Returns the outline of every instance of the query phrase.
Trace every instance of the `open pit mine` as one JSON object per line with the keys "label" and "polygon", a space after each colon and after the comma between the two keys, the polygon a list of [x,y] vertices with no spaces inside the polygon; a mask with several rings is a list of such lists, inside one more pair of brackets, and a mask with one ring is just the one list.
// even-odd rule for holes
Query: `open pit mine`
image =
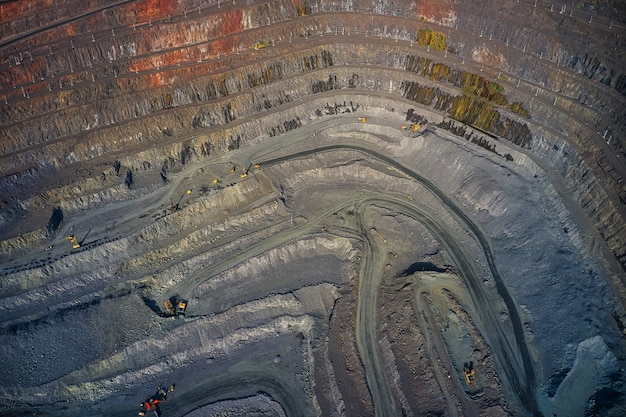
{"label": "open pit mine", "polygon": [[500,416],[626,416],[626,3],[621,0],[411,0],[1,0],[0,11],[0,416],[288,417]]}

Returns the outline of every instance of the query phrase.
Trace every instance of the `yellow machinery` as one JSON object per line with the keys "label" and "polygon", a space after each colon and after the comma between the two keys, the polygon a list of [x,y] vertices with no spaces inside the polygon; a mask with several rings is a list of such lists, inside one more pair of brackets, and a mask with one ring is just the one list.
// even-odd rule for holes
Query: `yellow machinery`
{"label": "yellow machinery", "polygon": [[72,243],[73,243],[73,248],[75,249],[80,248],[81,245],[80,244],[77,239],[75,235],[70,235],[65,238]]}
{"label": "yellow machinery", "polygon": [[165,310],[168,316],[173,316],[184,315],[186,310],[187,304],[187,300],[180,299],[173,297],[175,298],[167,299],[164,303]]}
{"label": "yellow machinery", "polygon": [[236,169],[236,166],[235,165],[231,165],[230,169],[230,173],[234,173]]}
{"label": "yellow machinery", "polygon": [[180,208],[180,204],[182,201],[185,195],[188,195],[192,193],[192,191],[191,189],[187,189],[181,196],[175,205],[172,201],[171,204],[171,211],[174,212],[178,211]]}
{"label": "yellow machinery", "polygon": [[262,166],[258,163],[257,162],[254,166],[255,169],[260,169],[261,167]]}
{"label": "yellow machinery", "polygon": [[218,180],[217,178],[213,180],[213,184],[215,185],[219,183],[219,178]]}
{"label": "yellow machinery", "polygon": [[241,178],[246,178],[247,176],[248,171],[247,167],[243,167],[243,171],[240,175]]}
{"label": "yellow machinery", "polygon": [[177,302],[177,307],[176,314],[179,315],[184,314],[186,310],[187,305],[187,301],[185,300],[179,300],[178,304]]}
{"label": "yellow machinery", "polygon": [[421,127],[419,123],[415,123],[411,125],[411,129],[413,132],[417,132]]}
{"label": "yellow machinery", "polygon": [[368,122],[367,121],[366,117],[361,117],[357,119],[359,120],[357,121],[364,123]]}
{"label": "yellow machinery", "polygon": [[407,125],[405,124],[403,124],[399,127],[403,130],[406,130],[407,129]]}
{"label": "yellow machinery", "polygon": [[258,50],[266,47],[271,45],[271,42],[267,40],[263,40],[265,41],[260,41],[256,42],[253,46],[254,50]]}
{"label": "yellow machinery", "polygon": [[475,382],[475,369],[473,369],[473,367],[471,363],[469,364],[465,364],[464,367],[464,375],[466,382],[469,387],[473,386]]}

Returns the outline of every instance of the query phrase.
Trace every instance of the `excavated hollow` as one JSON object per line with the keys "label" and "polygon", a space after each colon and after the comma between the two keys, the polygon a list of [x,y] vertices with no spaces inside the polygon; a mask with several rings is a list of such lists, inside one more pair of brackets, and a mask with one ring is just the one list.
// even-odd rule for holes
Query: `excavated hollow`
{"label": "excavated hollow", "polygon": [[[626,136],[625,9],[620,1],[580,2],[575,5],[528,1],[423,2],[291,0],[261,1],[146,0],[0,2],[0,367],[0,415],[121,416],[139,412],[158,386],[176,385],[157,410],[159,416],[551,416],[624,416],[626,237]],[[166,300],[187,300],[185,315],[171,316],[163,305]]]}

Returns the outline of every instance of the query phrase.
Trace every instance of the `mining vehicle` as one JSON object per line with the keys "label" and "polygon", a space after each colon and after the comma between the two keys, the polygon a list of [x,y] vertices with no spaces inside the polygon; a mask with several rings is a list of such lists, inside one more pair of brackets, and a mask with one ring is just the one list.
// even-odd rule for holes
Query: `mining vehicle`
{"label": "mining vehicle", "polygon": [[230,170],[229,169],[230,173],[234,173],[236,169],[236,166],[235,165],[231,165]]}
{"label": "mining vehicle", "polygon": [[271,45],[271,42],[267,40],[262,40],[264,41],[259,41],[254,44],[253,46],[254,50],[258,50],[266,47]]}
{"label": "mining vehicle", "polygon": [[78,241],[75,235],[70,235],[65,238],[73,244],[73,248],[76,249],[80,248],[81,244]]}
{"label": "mining vehicle", "polygon": [[178,211],[180,208],[180,204],[182,201],[185,195],[188,195],[192,193],[192,191],[191,189],[187,189],[181,196],[175,205],[170,199],[171,207],[171,211],[174,212]]}
{"label": "mining vehicle", "polygon": [[247,177],[248,169],[247,167],[243,167],[242,169],[243,173],[241,174],[240,175],[241,178],[245,178]]}
{"label": "mining vehicle", "polygon": [[254,166],[255,169],[260,169],[261,167],[262,166],[258,163],[257,162]]}
{"label": "mining vehicle", "polygon": [[165,312],[166,310],[166,316],[170,317],[184,315],[186,310],[188,301],[176,296],[168,299],[164,302]]}
{"label": "mining vehicle", "polygon": [[176,384],[172,384],[166,392],[161,386],[157,387],[157,392],[152,396],[140,404],[141,410],[138,414],[140,416],[145,416],[147,411],[153,411],[156,416],[159,417],[161,416],[160,411],[159,404],[165,401],[167,397],[167,393],[174,391],[175,385]]}
{"label": "mining vehicle", "polygon": [[408,134],[412,137],[418,137],[423,135],[426,131],[429,125],[425,124],[417,123],[413,123],[410,127]]}
{"label": "mining vehicle", "polygon": [[473,362],[469,362],[464,364],[464,374],[465,380],[468,386],[471,387],[475,384],[475,370],[473,367]]}
{"label": "mining vehicle", "polygon": [[357,121],[364,123],[368,122],[367,121],[366,117],[361,117],[357,119],[359,120]]}

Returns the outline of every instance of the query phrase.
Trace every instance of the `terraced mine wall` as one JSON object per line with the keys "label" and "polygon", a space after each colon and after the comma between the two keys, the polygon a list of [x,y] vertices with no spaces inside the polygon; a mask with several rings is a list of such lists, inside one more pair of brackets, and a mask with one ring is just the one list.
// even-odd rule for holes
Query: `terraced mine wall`
{"label": "terraced mine wall", "polygon": [[[75,386],[81,399],[90,395],[81,381],[103,376],[87,365],[135,348],[158,334],[142,330],[146,323],[162,328],[158,299],[205,285],[225,289],[245,273],[227,272],[237,264],[229,255],[298,224],[304,235],[331,231],[343,240],[343,254],[332,262],[327,250],[310,249],[333,265],[341,278],[306,280],[299,288],[250,267],[259,287],[247,298],[236,291],[220,305],[207,289],[198,292],[195,300],[211,305],[189,315],[219,330],[220,320],[235,320],[223,328],[236,332],[237,357],[245,357],[246,343],[261,343],[272,332],[297,348],[265,358],[289,375],[270,384],[246,365],[228,378],[226,330],[202,333],[190,344],[211,340],[210,356],[229,388],[207,401],[200,386],[184,389],[198,410],[209,403],[214,411],[236,406],[222,401],[230,391],[246,407],[289,415],[439,413],[538,414],[554,408],[556,414],[570,396],[563,379],[574,378],[589,358],[569,347],[567,364],[550,364],[566,346],[587,346],[606,367],[607,390],[615,390],[621,378],[612,373],[611,351],[622,362],[626,294],[626,74],[624,72],[625,7],[617,0],[574,5],[535,2],[268,1],[7,2],[0,5],[0,240],[3,336],[8,344],[21,344],[18,338],[35,327],[33,341],[54,333],[55,317],[72,317],[92,308],[113,314],[118,299],[127,311],[137,311],[128,296],[149,309],[140,311],[127,336],[121,329],[106,344],[92,343],[76,364],[61,363],[49,374],[39,370],[40,360],[19,383],[34,390],[14,403],[2,400],[2,410],[25,412],[31,399],[50,389],[63,401],[64,384]],[[501,197],[532,178],[549,203],[536,198],[528,216],[545,216],[547,248],[564,243],[562,262],[588,260],[590,266],[583,279],[576,263],[568,279],[578,288],[595,289],[612,311],[598,313],[589,322],[607,318],[606,329],[571,331],[571,339],[557,334],[558,342],[543,341],[548,333],[532,316],[547,317],[530,294],[532,285],[518,285],[523,273],[510,270],[502,261],[489,265],[490,244],[475,250],[489,284],[495,283],[498,270],[507,270],[503,285],[528,305],[502,307],[503,331],[467,300],[477,295],[471,283],[440,275],[446,285],[444,297],[424,272],[474,276],[462,268],[465,259],[432,228],[423,232],[425,248],[409,263],[412,255],[397,248],[381,250],[374,241],[386,243],[383,208],[359,209],[362,183],[377,190],[377,182],[359,174],[362,169],[398,196],[398,184],[379,173],[406,178],[414,162],[428,166],[428,158],[420,159],[421,150],[444,163],[427,174],[505,249],[495,248],[496,258],[522,263],[512,255],[515,244],[550,280],[563,281],[570,268],[546,265],[527,245],[543,242],[498,222],[516,203]],[[389,156],[388,168],[377,167],[372,153],[337,160],[339,166],[355,166],[325,181],[322,167],[306,167],[311,183],[353,185],[353,208],[338,206],[331,220],[299,205],[317,207],[325,194],[297,182],[300,174],[289,157],[325,159],[306,148],[351,140]],[[376,332],[388,329],[398,340],[407,337],[389,319],[385,301],[407,314],[416,336],[405,343],[424,343],[421,359],[398,360],[404,351],[389,340],[373,348]],[[481,369],[499,383],[464,387],[462,354],[442,347],[456,336],[469,341],[484,355]],[[416,297],[396,294],[404,285],[425,290],[423,296],[442,313],[449,305],[458,334],[429,330],[427,311],[409,306]],[[406,387],[376,381],[405,380],[425,357],[442,359],[444,368],[428,368],[440,391],[420,385],[415,397]],[[75,224],[94,222],[94,212],[112,222],[95,235],[86,234],[74,253],[64,249],[65,235],[74,233]],[[487,354],[502,336],[514,337],[520,348],[508,358]],[[268,397],[230,390],[238,378],[251,378],[254,387],[272,387]],[[253,325],[263,329],[254,338],[243,331],[248,309],[271,309]],[[519,184],[491,181],[492,187],[472,184],[472,176],[514,175]],[[377,311],[380,328],[361,327],[359,315]],[[397,201],[384,209],[428,222]],[[377,267],[384,251],[389,265],[375,279],[362,257]],[[549,385],[549,407],[528,393]],[[414,264],[422,265],[399,286],[393,279]],[[292,256],[297,265],[286,277],[317,266]],[[291,383],[307,393],[293,402],[285,387]],[[341,354],[320,342],[328,333],[341,346]],[[381,290],[380,298],[359,291],[361,282]],[[518,379],[508,366],[514,356],[523,371]],[[445,170],[468,169],[465,183]],[[345,397],[353,383],[366,400]],[[588,411],[599,398],[580,394]],[[185,334],[184,325],[168,322],[162,326]],[[169,355],[167,346],[147,350],[151,355]],[[494,224],[507,232],[514,241],[509,247]],[[325,375],[316,395],[312,379]],[[170,363],[162,372],[182,377]],[[127,412],[121,399],[111,414]],[[460,381],[445,382],[455,368]],[[121,376],[124,361],[113,359]],[[449,209],[429,207],[437,216]],[[35,345],[24,358],[40,354]],[[50,317],[33,312],[48,307]],[[538,330],[537,345],[526,350]],[[106,392],[116,392],[113,382],[103,388]],[[450,232],[459,241],[465,232]]]}
{"label": "terraced mine wall", "polygon": [[[258,68],[247,66],[228,73],[196,78],[182,85],[162,86],[141,92],[141,87],[132,84],[133,79],[108,81],[100,89],[90,89],[89,96],[77,95],[79,90],[75,89],[53,99],[57,107],[63,102],[67,110],[34,120],[26,124],[14,123],[3,131],[5,151],[21,149],[20,138],[27,137],[29,147],[44,145],[35,152],[23,152],[13,157],[15,169],[28,163],[24,158],[37,158],[40,168],[7,178],[11,184],[22,176],[24,181],[39,170],[45,171],[34,177],[46,176],[45,167],[57,168],[71,161],[90,160],[134,144],[165,143],[173,137],[211,126],[228,124],[247,115],[289,103],[308,94],[350,88],[395,93],[421,104],[431,106],[455,119],[487,131],[525,147],[531,147],[531,132],[524,120],[532,119],[521,102],[509,103],[503,93],[505,88],[497,81],[491,81],[480,75],[452,68],[428,58],[388,51],[381,56],[375,55],[368,59],[354,53],[356,45],[346,44],[296,53],[284,50],[283,60]],[[385,62],[392,62],[406,71],[420,76],[415,82],[408,79],[389,87],[383,83],[384,75],[377,78],[374,69],[361,69],[358,73],[347,69],[350,61],[357,62],[362,59],[366,65],[382,67]],[[218,141],[209,141],[187,148],[187,153],[208,156],[210,149],[232,149],[241,138],[241,133]],[[179,149],[178,154],[162,161],[150,160],[127,165],[133,172],[147,168],[167,167],[169,159],[186,160]],[[63,151],[64,145],[60,138],[82,136],[70,155]],[[608,170],[607,184],[619,193],[621,180],[615,180],[616,170]],[[163,76],[172,80],[184,78],[189,71],[175,68]],[[31,111],[53,110],[55,104],[43,101]],[[625,255],[618,250],[624,246],[621,240],[614,245],[619,259]],[[253,89],[269,84],[277,86],[279,93],[272,93],[273,88]],[[440,87],[448,84],[458,89],[445,93]],[[304,74],[310,81],[300,82],[301,76],[296,79],[296,74]],[[248,130],[248,138],[259,133],[255,130]],[[111,136],[119,138],[112,143],[106,139]],[[566,129],[561,134],[577,135]],[[128,94],[133,94],[135,101],[128,100]],[[614,233],[619,237],[622,228]],[[120,118],[129,122],[119,123]],[[11,166],[7,160],[6,169]]]}

